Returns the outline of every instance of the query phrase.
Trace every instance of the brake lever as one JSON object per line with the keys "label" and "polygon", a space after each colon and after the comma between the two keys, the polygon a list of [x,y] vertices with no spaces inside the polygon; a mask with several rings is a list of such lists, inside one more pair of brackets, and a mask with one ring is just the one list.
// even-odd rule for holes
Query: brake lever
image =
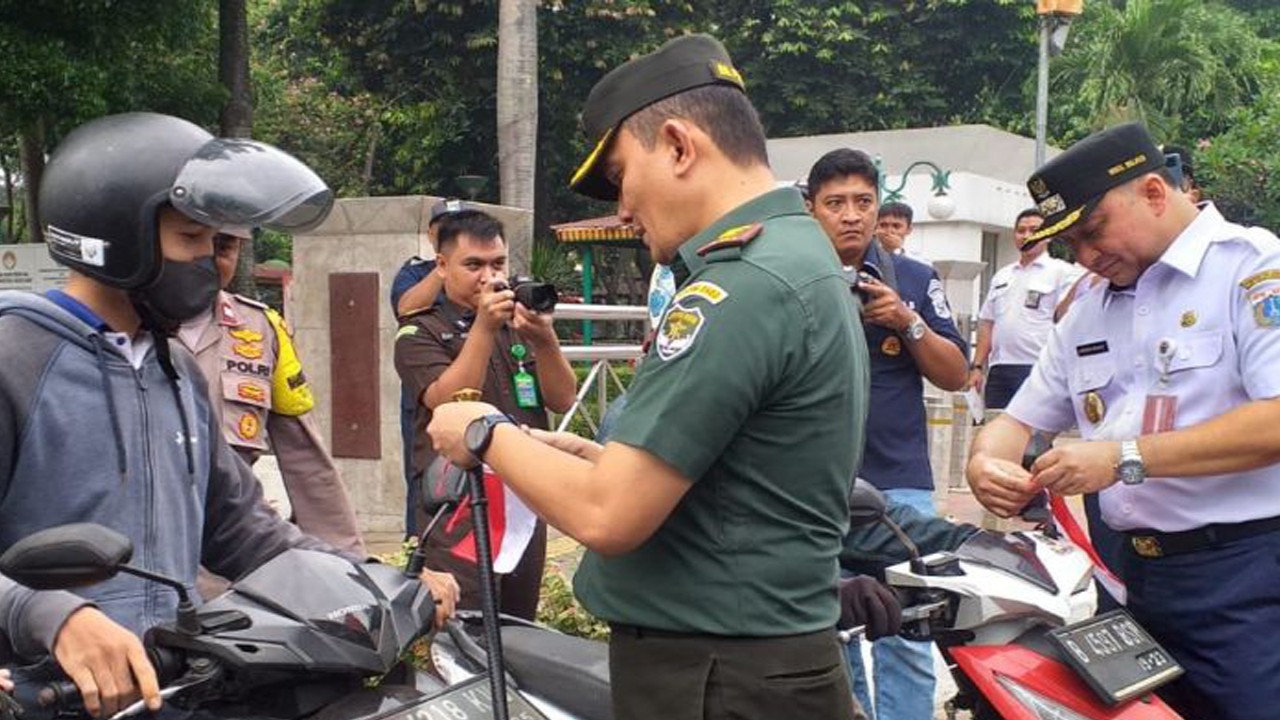
{"label": "brake lever", "polygon": [[[214,679],[211,675],[180,678],[171,685],[161,689],[159,694],[162,700],[166,700],[184,691],[198,686]],[[138,700],[122,709],[107,720],[120,720],[139,715],[146,710],[145,700]]]}

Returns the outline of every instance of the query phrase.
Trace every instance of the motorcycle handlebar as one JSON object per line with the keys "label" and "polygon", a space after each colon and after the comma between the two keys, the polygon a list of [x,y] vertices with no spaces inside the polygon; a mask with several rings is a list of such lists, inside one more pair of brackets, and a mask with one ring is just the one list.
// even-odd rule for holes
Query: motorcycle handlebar
{"label": "motorcycle handlebar", "polygon": [[[83,703],[79,689],[74,682],[68,679],[49,681],[38,689],[35,695],[36,702],[41,708],[58,712],[83,711]],[[156,672],[159,683],[163,688],[185,672],[185,660],[181,653],[170,648],[148,647],[148,658]]]}

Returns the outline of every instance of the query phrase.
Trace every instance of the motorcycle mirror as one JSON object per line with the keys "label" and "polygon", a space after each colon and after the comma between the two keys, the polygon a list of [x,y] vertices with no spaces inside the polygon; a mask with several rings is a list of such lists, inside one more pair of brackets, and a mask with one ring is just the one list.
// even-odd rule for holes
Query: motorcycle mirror
{"label": "motorcycle mirror", "polygon": [[27,587],[37,590],[64,590],[91,585],[114,577],[131,557],[133,549],[131,541],[125,536],[104,526],[88,523],[76,523],[49,528],[23,538],[12,545],[0,558],[0,573]]}
{"label": "motorcycle mirror", "polygon": [[861,478],[855,478],[849,499],[851,525],[855,527],[867,525],[877,522],[886,515],[886,499],[882,492],[867,481]]}
{"label": "motorcycle mirror", "polygon": [[467,475],[465,470],[454,465],[441,455],[434,460],[420,479],[421,501],[428,516],[442,505],[457,505],[467,493]]}

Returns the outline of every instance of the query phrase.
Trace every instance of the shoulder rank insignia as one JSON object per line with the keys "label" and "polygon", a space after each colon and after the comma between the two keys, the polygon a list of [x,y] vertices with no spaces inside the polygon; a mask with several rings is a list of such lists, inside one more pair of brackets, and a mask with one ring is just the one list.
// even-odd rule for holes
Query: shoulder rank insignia
{"label": "shoulder rank insignia", "polygon": [[232,294],[232,296],[237,301],[249,306],[262,310],[267,310],[269,306],[261,302],[239,294]]}
{"label": "shoulder rank insignia", "polygon": [[714,251],[730,248],[740,248],[746,245],[762,232],[764,226],[760,223],[731,227],[721,233],[716,239],[704,245],[697,250],[697,255],[704,256]]}

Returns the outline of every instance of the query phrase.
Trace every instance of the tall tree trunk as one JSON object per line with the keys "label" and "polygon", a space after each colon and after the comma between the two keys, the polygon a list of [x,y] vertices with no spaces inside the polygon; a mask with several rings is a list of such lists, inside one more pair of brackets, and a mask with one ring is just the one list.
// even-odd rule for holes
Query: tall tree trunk
{"label": "tall tree trunk", "polygon": [[0,242],[7,243],[16,242],[14,231],[15,220],[14,193],[11,170],[9,165],[10,157],[0,152],[0,168],[3,172],[4,180],[4,205],[3,220],[5,227],[0,233]]}
{"label": "tall tree trunk", "polygon": [[19,135],[19,145],[20,159],[23,176],[25,202],[24,215],[28,242],[43,242],[43,235],[39,218],[38,191],[45,165],[44,151],[45,147],[44,122],[39,120]]}
{"label": "tall tree trunk", "polygon": [[[253,105],[249,67],[249,48],[246,0],[219,0],[219,79],[228,92],[228,100],[222,111],[220,120],[222,136],[247,138],[252,136]],[[246,238],[242,244],[236,272],[229,286],[230,290],[252,298],[257,298],[257,290],[253,275],[255,264],[254,241]]]}
{"label": "tall tree trunk", "polygon": [[537,65],[537,0],[500,0],[499,5],[497,101],[497,120],[501,203],[528,209],[534,209],[538,102]]}

